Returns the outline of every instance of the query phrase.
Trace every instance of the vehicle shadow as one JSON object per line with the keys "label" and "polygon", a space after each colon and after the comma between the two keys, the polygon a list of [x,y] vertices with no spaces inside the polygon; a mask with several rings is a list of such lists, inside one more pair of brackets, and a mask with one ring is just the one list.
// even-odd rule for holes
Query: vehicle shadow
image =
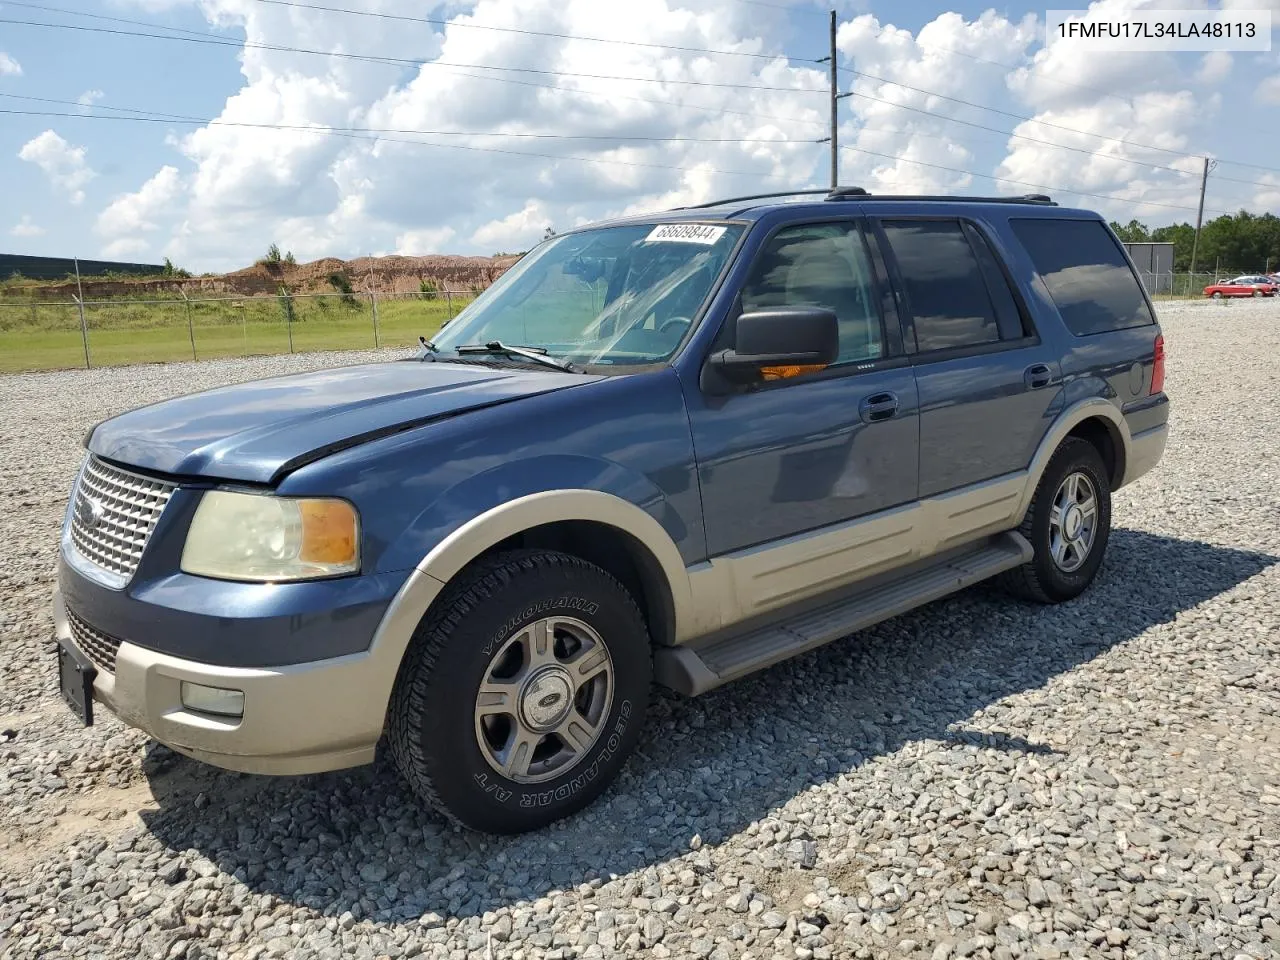
{"label": "vehicle shadow", "polygon": [[601,877],[646,869],[687,853],[693,833],[710,844],[737,833],[798,795],[917,740],[965,742],[1008,751],[1054,752],[1049,745],[1027,741],[1015,730],[985,730],[973,714],[1010,695],[1038,689],[1056,675],[1078,666],[1248,579],[1280,560],[1274,556],[1121,529],[1114,530],[1102,574],[1084,598],[1054,608],[1018,603],[991,587],[975,588],[692,701],[658,694],[637,753],[618,782],[589,810],[538,833],[501,839],[462,831],[423,809],[384,763],[353,771],[307,777],[265,778],[222,772],[155,747],[144,763],[159,809],[144,816],[148,830],[172,851],[195,850],[251,888],[335,916],[347,911],[382,922],[413,922],[427,913],[465,917]]}

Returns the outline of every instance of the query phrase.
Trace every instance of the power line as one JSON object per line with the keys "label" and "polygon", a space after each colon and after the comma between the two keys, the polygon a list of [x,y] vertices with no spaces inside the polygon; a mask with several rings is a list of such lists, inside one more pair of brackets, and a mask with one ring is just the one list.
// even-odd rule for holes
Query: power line
{"label": "power line", "polygon": [[[372,128],[343,128],[222,121],[172,115],[132,116],[107,116],[46,111],[25,111],[0,108],[0,114],[161,123],[181,122],[208,125],[309,133],[375,142],[384,141],[450,149],[461,149],[487,153],[672,170],[687,172],[694,168],[666,164],[519,151],[457,143],[436,143],[380,135],[386,133],[415,134],[426,136],[521,136],[561,140],[610,139],[602,136],[585,137],[551,134],[512,134]],[[1112,201],[1182,210],[1196,209],[1191,207],[1088,192],[1066,187],[1017,180],[850,146],[841,146],[844,150],[899,162],[903,162],[1004,183]],[[730,139],[702,140],[695,138],[663,138],[631,137],[622,139],[646,142],[736,142]],[[740,171],[709,168],[709,172],[739,176],[768,177],[755,171]],[[808,141],[740,141],[788,144],[804,144]],[[18,97],[18,99],[46,99],[42,98]],[[1221,210],[1210,210],[1217,213],[1227,213]]]}
{"label": "power line", "polygon": [[[21,115],[54,116],[70,118],[164,123],[171,122],[187,122],[211,125],[245,127],[297,133],[304,132],[370,142],[389,142],[440,148],[555,160],[567,160],[588,163],[689,172],[697,170],[727,175],[754,177],[767,180],[772,177],[759,171],[743,171],[623,160],[611,158],[542,153],[458,143],[437,143],[424,140],[398,138],[393,136],[369,135],[359,132],[360,128],[338,129],[338,128],[219,122],[196,118],[161,115],[145,117],[115,116],[107,117],[90,114],[60,113],[36,111],[19,111],[0,108],[0,115]],[[804,144],[807,141],[771,141],[775,143]],[[434,132],[422,131],[426,135]]]}
{"label": "power line", "polygon": [[[1096,194],[1067,187],[1042,184],[995,176],[890,154],[886,154],[851,146],[843,146],[842,149],[895,161],[899,161],[970,176],[1016,185],[1112,201],[1182,210],[1194,211],[1196,207],[1191,207],[1109,195]],[[1215,210],[1209,212],[1226,213],[1226,211]]]}
{"label": "power line", "polygon": [[716,49],[579,35],[455,21],[445,19],[416,17],[372,11],[305,3],[294,0],[257,0],[258,3],[323,12],[335,13],[461,29],[472,29],[574,41],[614,44],[643,48],[722,56],[735,56],[774,61],[782,59],[811,62],[813,58],[798,58],[782,53],[770,54],[745,51]]}
{"label": "power line", "polygon": [[[952,123],[1001,134],[1010,138],[1036,143],[1052,148],[1079,153],[1098,158],[1170,172],[1189,177],[1199,177],[1197,173],[1176,168],[1045,140],[930,111],[922,108],[900,103],[858,91],[851,91],[841,94],[866,99]],[[960,99],[910,86],[841,67],[843,70],[893,85],[902,86],[917,92],[1053,128],[1128,145],[1160,150],[1187,158],[1202,159],[1199,154],[1185,153],[1138,143],[1101,134],[1087,132]],[[1280,185],[1220,176],[1214,179],[1220,182],[1230,182],[1267,187]],[[1218,161],[1280,173],[1280,170],[1232,161]]]}
{"label": "power line", "polygon": [[[910,90],[914,92],[1001,115],[1026,122],[1030,122],[1076,134],[1106,140],[1131,146],[1173,154],[1179,156],[1200,159],[1200,155],[1161,147],[1102,134],[1085,131],[970,101],[891,80],[851,68],[841,67],[847,73]],[[937,114],[928,114],[932,116],[941,116]]]}
{"label": "power line", "polygon": [[[937,50],[956,56],[967,58],[985,64],[997,66],[1010,70],[1024,69],[1024,65],[1012,64],[983,57],[930,41],[924,40],[915,35],[913,42],[920,46]],[[1102,96],[1120,100],[1132,107],[1134,106],[1132,99],[1103,89],[1051,76],[1041,76],[1040,79],[1076,88]],[[883,34],[884,27],[880,27],[876,34],[877,38]]]}
{"label": "power line", "polygon": [[942,114],[857,91],[848,91],[847,95],[870,100],[944,121],[999,134],[1009,138],[1028,141],[1057,149],[1080,153],[1090,156],[1172,172],[1187,176],[1195,175],[1170,166],[1151,163],[1144,161],[1111,155],[1094,150],[1053,142]]}
{"label": "power line", "polygon": [[[338,127],[323,125],[266,123],[203,118],[136,110],[131,112],[149,115],[131,116],[105,116],[92,113],[0,109],[0,114],[60,118],[159,123],[185,123],[205,126],[279,130],[321,134],[334,133],[390,133],[432,136],[493,137],[582,141],[615,141],[657,143],[719,143],[792,144],[816,143],[820,141],[767,138],[722,137],[718,138],[690,137],[665,137],[615,134],[565,134],[530,132],[431,130],[408,128],[358,127]],[[5,94],[0,96],[76,105],[74,101],[59,101]],[[128,108],[113,108],[124,111]]]}
{"label": "power line", "polygon": [[[336,13],[385,20],[470,30],[477,30],[576,41],[622,45],[643,48],[722,56],[735,56],[773,61],[813,59],[792,57],[784,53],[769,54],[746,51],[717,49],[578,35],[475,23],[452,21],[445,19],[413,16],[300,2],[300,0],[257,0],[259,3],[318,12]],[[123,23],[201,36],[210,35],[124,18],[110,17],[20,0],[6,0],[7,5]]]}
{"label": "power line", "polygon": [[695,80],[591,74],[522,67],[511,67],[482,64],[456,63],[330,51],[213,37],[150,33],[76,24],[63,24],[0,18],[0,23],[142,38],[221,46],[249,50],[259,50],[319,56],[399,66],[456,68],[487,70],[573,78],[664,84],[714,88],[754,90],[798,94],[826,94],[824,90],[754,84],[745,84]]}

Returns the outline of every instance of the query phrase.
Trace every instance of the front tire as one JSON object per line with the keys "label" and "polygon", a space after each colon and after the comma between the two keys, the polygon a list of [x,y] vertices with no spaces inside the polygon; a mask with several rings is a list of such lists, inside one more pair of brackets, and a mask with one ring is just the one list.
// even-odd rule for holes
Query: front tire
{"label": "front tire", "polygon": [[1018,597],[1043,603],[1057,603],[1076,598],[1091,584],[1101,564],[1109,538],[1111,516],[1110,485],[1101,455],[1091,443],[1077,438],[1067,438],[1053,455],[1042,476],[1019,532],[1028,539],[1035,551],[1031,561],[1003,575],[1003,585]]}
{"label": "front tire", "polygon": [[455,822],[488,833],[516,833],[539,828],[588,806],[619,773],[642,728],[652,677],[650,642],[644,621],[630,593],[607,572],[574,556],[548,551],[513,551],[479,563],[448,588],[419,627],[407,651],[389,709],[388,741],[393,762],[415,793]]}

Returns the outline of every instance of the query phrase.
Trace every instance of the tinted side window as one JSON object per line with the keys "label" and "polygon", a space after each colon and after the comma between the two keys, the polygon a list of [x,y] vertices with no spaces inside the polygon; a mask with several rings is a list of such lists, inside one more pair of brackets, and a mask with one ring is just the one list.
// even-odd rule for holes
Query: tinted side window
{"label": "tinted side window", "polygon": [[1080,336],[1150,324],[1154,321],[1137,279],[1116,242],[1100,221],[1045,219],[1010,219],[1011,228],[1027,251],[1067,326],[1075,335]]}
{"label": "tinted side window", "polygon": [[975,251],[995,309],[1000,336],[1004,340],[1016,340],[1030,334],[1030,330],[1024,320],[1008,281],[989,243],[979,230],[966,222],[964,229]]}
{"label": "tinted side window", "polygon": [[839,326],[839,363],[883,358],[885,350],[871,266],[858,228],[848,223],[823,223],[784,228],[771,238],[759,255],[741,291],[743,312],[781,306],[817,306],[835,311]]}
{"label": "tinted side window", "polygon": [[920,353],[995,342],[1001,339],[999,323],[978,259],[959,221],[899,221],[885,220],[882,226],[899,270],[915,332],[917,347]]}

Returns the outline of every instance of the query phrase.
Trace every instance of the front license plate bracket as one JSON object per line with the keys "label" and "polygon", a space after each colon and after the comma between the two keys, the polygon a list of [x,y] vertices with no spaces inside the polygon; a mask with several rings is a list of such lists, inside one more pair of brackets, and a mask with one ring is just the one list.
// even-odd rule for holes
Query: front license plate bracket
{"label": "front license plate bracket", "polygon": [[98,670],[76,649],[60,641],[57,645],[60,693],[71,710],[85,726],[92,726],[94,721],[93,710],[93,686]]}

